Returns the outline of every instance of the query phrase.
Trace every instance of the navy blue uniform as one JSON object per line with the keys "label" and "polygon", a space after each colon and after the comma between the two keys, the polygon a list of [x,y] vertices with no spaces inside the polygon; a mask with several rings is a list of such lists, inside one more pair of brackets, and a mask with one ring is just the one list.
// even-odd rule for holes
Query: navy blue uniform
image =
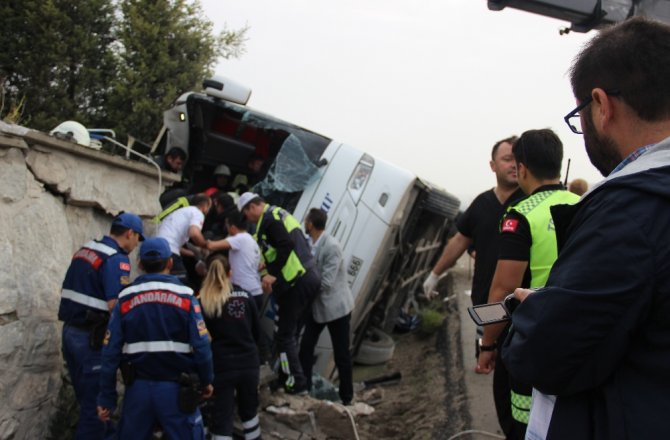
{"label": "navy blue uniform", "polygon": [[109,314],[107,301],[116,299],[123,286],[129,282],[130,266],[127,254],[114,239],[106,236],[101,240],[88,242],[75,253],[62,285],[62,292],[58,315],[59,319],[64,322],[62,338],[62,351],[81,411],[74,439],[100,439],[113,435],[113,427],[100,421],[96,413],[96,397],[98,393],[100,360],[101,350],[92,341],[91,333],[100,325],[104,326]]}
{"label": "navy blue uniform", "polygon": [[149,439],[155,423],[159,423],[169,438],[180,439],[204,439],[202,418],[198,409],[191,413],[182,413],[178,407],[179,377],[181,373],[197,373],[203,386],[211,384],[213,379],[212,356],[209,340],[209,335],[201,314],[201,308],[191,289],[181,284],[175,276],[164,274],[146,274],[139,277],[119,294],[119,301],[113,310],[103,348],[98,406],[113,409],[116,405],[116,372],[121,362],[130,362],[135,373],[135,382],[127,386],[119,429],[120,438]]}
{"label": "navy blue uniform", "polygon": [[235,285],[231,296],[224,305],[221,316],[215,317],[205,316],[205,321],[212,337],[215,376],[214,383],[214,405],[210,430],[214,439],[232,439],[235,396],[238,402],[238,413],[245,431],[245,440],[256,440],[261,438],[257,413],[258,403],[259,366],[259,355],[256,341],[259,335],[259,320],[255,302],[248,293]]}

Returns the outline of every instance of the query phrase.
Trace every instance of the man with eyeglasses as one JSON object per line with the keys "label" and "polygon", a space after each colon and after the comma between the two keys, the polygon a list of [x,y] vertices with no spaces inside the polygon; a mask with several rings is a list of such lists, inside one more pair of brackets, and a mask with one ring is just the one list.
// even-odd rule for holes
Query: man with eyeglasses
{"label": "man with eyeglasses", "polygon": [[[550,211],[553,206],[560,204],[573,204],[580,200],[578,196],[566,190],[560,182],[560,174],[563,156],[563,145],[557,135],[549,129],[525,131],[514,144],[512,150],[516,163],[518,184],[527,197],[510,207],[500,224],[499,254],[488,297],[488,303],[501,302],[509,292],[520,286],[534,288],[542,287],[557,256],[556,238]],[[511,392],[508,400],[513,420],[511,429],[506,433],[507,439],[524,440],[531,399],[531,388],[522,378],[513,376],[510,380]],[[506,329],[504,323],[486,326],[482,337],[476,372],[482,374],[487,374],[500,365],[496,363],[498,341],[504,340]]]}
{"label": "man with eyeglasses", "polygon": [[667,438],[670,427],[670,319],[670,189],[670,26],[637,17],[603,31],[589,42],[577,57],[571,69],[571,84],[579,106],[564,118],[575,132],[583,132],[587,153],[592,163],[606,178],[589,191],[577,205],[553,209],[553,215],[560,254],[552,269],[545,288],[535,291],[517,289],[514,296],[523,301],[513,314],[511,330],[503,348],[503,360],[513,376],[523,378],[541,393],[533,401],[527,438],[566,439],[646,439]]}

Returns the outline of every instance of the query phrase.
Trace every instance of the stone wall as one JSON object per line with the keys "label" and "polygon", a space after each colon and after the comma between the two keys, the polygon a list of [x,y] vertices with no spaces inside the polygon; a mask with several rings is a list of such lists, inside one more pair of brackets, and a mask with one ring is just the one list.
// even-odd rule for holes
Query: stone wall
{"label": "stone wall", "polygon": [[[61,324],[57,319],[61,283],[73,252],[88,239],[101,237],[108,232],[111,218],[122,210],[135,212],[147,221],[159,211],[158,196],[160,189],[158,173],[151,165],[125,159],[56,139],[39,132],[0,122],[0,403],[0,439],[28,439],[47,438],[50,420],[55,411],[64,363],[60,352]],[[179,177],[171,173],[163,176],[164,183],[173,183]],[[151,232],[150,223],[145,220],[145,227]]]}

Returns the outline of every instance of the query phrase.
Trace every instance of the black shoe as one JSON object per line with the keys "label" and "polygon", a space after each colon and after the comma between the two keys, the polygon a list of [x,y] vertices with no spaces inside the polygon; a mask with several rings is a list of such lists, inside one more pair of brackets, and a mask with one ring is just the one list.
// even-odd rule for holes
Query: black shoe
{"label": "black shoe", "polygon": [[291,395],[304,396],[309,394],[309,390],[306,385],[296,385],[292,387],[286,387],[284,388],[286,393]]}

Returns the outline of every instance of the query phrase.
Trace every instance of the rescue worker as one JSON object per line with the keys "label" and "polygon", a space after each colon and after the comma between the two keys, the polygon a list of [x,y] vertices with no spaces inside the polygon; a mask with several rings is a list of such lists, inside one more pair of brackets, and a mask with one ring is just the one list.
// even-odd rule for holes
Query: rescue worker
{"label": "rescue worker", "polygon": [[228,192],[232,190],[230,183],[230,179],[232,175],[227,165],[221,164],[214,169],[214,173],[211,174],[214,178],[214,185],[218,191]]}
{"label": "rescue worker", "polygon": [[159,424],[170,439],[204,439],[204,429],[198,405],[200,398],[208,398],[212,395],[213,365],[208,332],[201,314],[201,308],[191,289],[185,286],[174,276],[169,274],[172,265],[171,250],[166,240],[159,237],[146,239],[140,248],[140,268],[146,272],[119,293],[119,300],[113,310],[104,341],[97,412],[101,421],[108,421],[117,403],[116,373],[120,366],[126,388],[119,428],[119,439],[150,439],[155,425]]}
{"label": "rescue worker", "polygon": [[261,434],[257,412],[259,402],[258,389],[260,373],[257,343],[260,332],[258,312],[250,294],[239,286],[231,283],[231,266],[225,256],[214,253],[208,260],[208,271],[200,291],[200,297],[205,321],[211,336],[215,376],[212,414],[208,426],[214,440],[233,439],[235,399],[237,402],[238,414],[242,423],[245,440],[260,440]]}
{"label": "rescue worker", "polygon": [[276,341],[282,367],[280,374],[281,380],[285,379],[284,388],[288,393],[302,394],[307,392],[307,382],[299,360],[296,333],[299,319],[305,310],[310,306],[320,289],[320,280],[310,248],[302,232],[300,223],[285,210],[279,207],[271,206],[256,194],[247,192],[239,198],[238,208],[250,222],[257,223],[254,237],[260,248],[262,257],[266,266],[265,271],[261,273],[263,291],[274,293],[278,307],[278,315]]}
{"label": "rescue worker", "polygon": [[[557,255],[556,236],[550,209],[553,205],[577,203],[579,196],[565,190],[559,180],[564,147],[557,135],[549,129],[525,131],[514,144],[512,149],[517,165],[517,178],[519,186],[528,196],[510,207],[502,220],[498,260],[487,303],[500,302],[518,286],[537,288],[544,286]],[[511,376],[511,406],[514,422],[511,430],[507,435],[507,439],[524,439],[531,402],[531,387]],[[504,323],[485,326],[481,342],[476,373],[487,374],[494,370],[497,349],[503,342],[507,332]]]}
{"label": "rescue worker", "polygon": [[74,254],[62,285],[62,290],[58,316],[59,320],[64,322],[62,333],[62,351],[80,408],[79,417],[74,439],[100,439],[114,436],[114,427],[109,423],[102,423],[96,416],[96,398],[98,390],[102,343],[110,312],[116,302],[119,291],[129,283],[131,265],[127,254],[134,250],[140,240],[144,240],[142,220],[136,215],[131,213],[121,213],[113,219],[109,234],[98,241],[94,240],[87,243]]}
{"label": "rescue worker", "polygon": [[197,285],[197,279],[193,273],[188,274],[184,259],[189,258],[193,266],[197,260],[195,252],[184,246],[191,240],[197,246],[203,249],[207,248],[207,241],[201,233],[205,218],[212,205],[211,199],[207,195],[197,194],[190,199],[189,206],[180,207],[167,215],[159,224],[156,236],[164,238],[168,241],[172,254],[172,274],[176,276],[185,284],[193,286]]}

